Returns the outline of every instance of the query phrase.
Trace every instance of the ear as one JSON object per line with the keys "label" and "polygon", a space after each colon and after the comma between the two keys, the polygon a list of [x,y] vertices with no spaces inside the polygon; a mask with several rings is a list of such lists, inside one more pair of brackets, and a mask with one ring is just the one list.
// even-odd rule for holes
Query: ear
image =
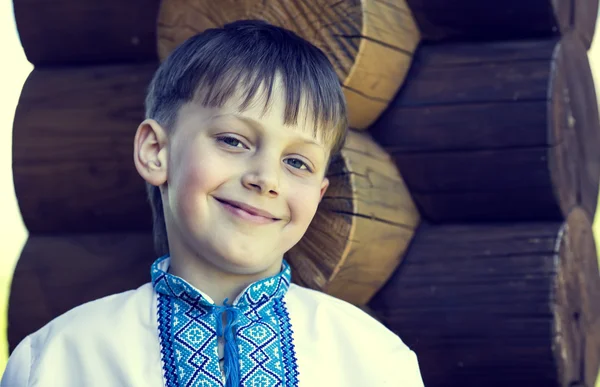
{"label": "ear", "polygon": [[326,191],[329,186],[329,179],[326,177],[324,177],[321,185],[319,202],[321,201]]}
{"label": "ear", "polygon": [[145,119],[139,126],[136,132],[134,143],[134,161],[136,169],[142,178],[147,182],[155,186],[160,186],[166,183],[167,179],[167,151],[168,137],[166,131],[155,120],[149,119]]}

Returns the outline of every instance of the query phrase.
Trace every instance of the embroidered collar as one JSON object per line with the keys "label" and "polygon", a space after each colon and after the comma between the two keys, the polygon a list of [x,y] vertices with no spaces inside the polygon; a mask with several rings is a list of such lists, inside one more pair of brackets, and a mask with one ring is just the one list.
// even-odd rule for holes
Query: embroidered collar
{"label": "embroidered collar", "polygon": [[[212,299],[207,295],[190,284],[182,278],[167,272],[170,265],[170,257],[166,255],[155,261],[151,268],[152,283],[157,293],[172,297],[179,298],[191,303],[201,304],[207,306],[212,307],[216,306]],[[251,284],[244,289],[232,304],[233,307],[256,306],[274,300],[283,298],[289,288],[291,280],[291,268],[287,262],[283,259],[281,271],[277,275],[257,281]]]}
{"label": "embroidered collar", "polygon": [[[196,386],[243,387],[270,386],[298,387],[298,370],[290,320],[284,298],[290,284],[291,268],[284,260],[280,274],[250,284],[236,299],[232,306],[225,301],[223,306],[218,306],[206,295],[181,278],[169,273],[169,257],[165,256],[158,259],[151,267],[152,282],[158,297],[158,325],[165,382],[166,387]],[[224,360],[222,372],[219,367],[218,344],[219,336],[224,340]],[[223,313],[227,316],[224,324]]]}

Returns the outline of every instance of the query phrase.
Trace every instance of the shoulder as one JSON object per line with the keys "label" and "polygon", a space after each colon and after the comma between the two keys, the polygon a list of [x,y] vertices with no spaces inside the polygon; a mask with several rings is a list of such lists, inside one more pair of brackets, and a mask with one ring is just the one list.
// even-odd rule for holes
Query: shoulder
{"label": "shoulder", "polygon": [[302,311],[307,318],[317,321],[322,324],[325,323],[333,324],[337,327],[346,327],[346,329],[353,329],[355,328],[368,329],[376,335],[384,340],[400,341],[397,335],[391,331],[380,322],[358,307],[350,303],[321,292],[292,284],[288,296],[286,300],[288,307],[294,311]]}
{"label": "shoulder", "polygon": [[146,284],[136,289],[112,295],[80,305],[57,317],[35,332],[29,335],[21,341],[10,356],[2,381],[1,386],[20,385],[28,385],[26,382],[30,375],[36,375],[35,369],[45,369],[48,373],[54,368],[66,367],[74,359],[84,353],[91,354],[96,353],[98,348],[110,348],[117,347],[119,342],[134,339],[141,334],[139,327],[141,323],[147,327],[152,325],[151,308],[154,293],[151,284]]}
{"label": "shoulder", "polygon": [[370,315],[354,305],[321,292],[305,288],[292,284],[285,300],[289,312],[295,339],[295,345],[301,353],[310,353],[310,357],[317,360],[313,361],[303,360],[306,370],[309,364],[321,362],[332,364],[334,359],[338,360],[337,367],[341,369],[352,369],[354,380],[368,380],[371,386],[385,386],[400,385],[414,387],[423,387],[416,355],[396,334]]}
{"label": "shoulder", "polygon": [[132,320],[143,319],[149,312],[149,306],[152,301],[153,291],[152,285],[148,283],[136,289],[123,292],[104,297],[78,306],[55,318],[39,330],[31,335],[32,343],[39,342],[56,335],[76,335],[85,333],[84,336],[88,337],[96,331],[108,331],[108,326],[113,330],[130,325]]}

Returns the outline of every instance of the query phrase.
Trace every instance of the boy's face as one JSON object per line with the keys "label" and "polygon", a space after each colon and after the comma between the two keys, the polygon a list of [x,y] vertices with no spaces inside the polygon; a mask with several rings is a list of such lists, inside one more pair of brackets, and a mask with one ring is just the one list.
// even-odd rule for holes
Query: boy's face
{"label": "boy's face", "polygon": [[314,137],[312,121],[303,122],[304,112],[300,111],[298,124],[291,126],[284,125],[285,96],[274,90],[268,111],[263,114],[263,103],[255,103],[241,113],[237,108],[239,101],[235,100],[220,109],[206,109],[192,101],[180,109],[176,126],[167,143],[167,183],[163,195],[163,199],[171,252],[197,255],[219,269],[234,274],[278,273],[283,255],[301,239],[307,229],[328,186],[325,176],[330,147]]}

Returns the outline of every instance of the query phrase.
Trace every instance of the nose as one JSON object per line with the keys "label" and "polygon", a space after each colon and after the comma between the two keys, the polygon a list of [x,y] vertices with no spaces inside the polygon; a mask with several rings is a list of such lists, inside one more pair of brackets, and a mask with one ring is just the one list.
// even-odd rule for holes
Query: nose
{"label": "nose", "polygon": [[279,161],[272,158],[262,157],[254,163],[248,165],[248,170],[243,174],[242,183],[245,188],[252,190],[262,195],[267,195],[273,197],[278,197],[280,188]]}

